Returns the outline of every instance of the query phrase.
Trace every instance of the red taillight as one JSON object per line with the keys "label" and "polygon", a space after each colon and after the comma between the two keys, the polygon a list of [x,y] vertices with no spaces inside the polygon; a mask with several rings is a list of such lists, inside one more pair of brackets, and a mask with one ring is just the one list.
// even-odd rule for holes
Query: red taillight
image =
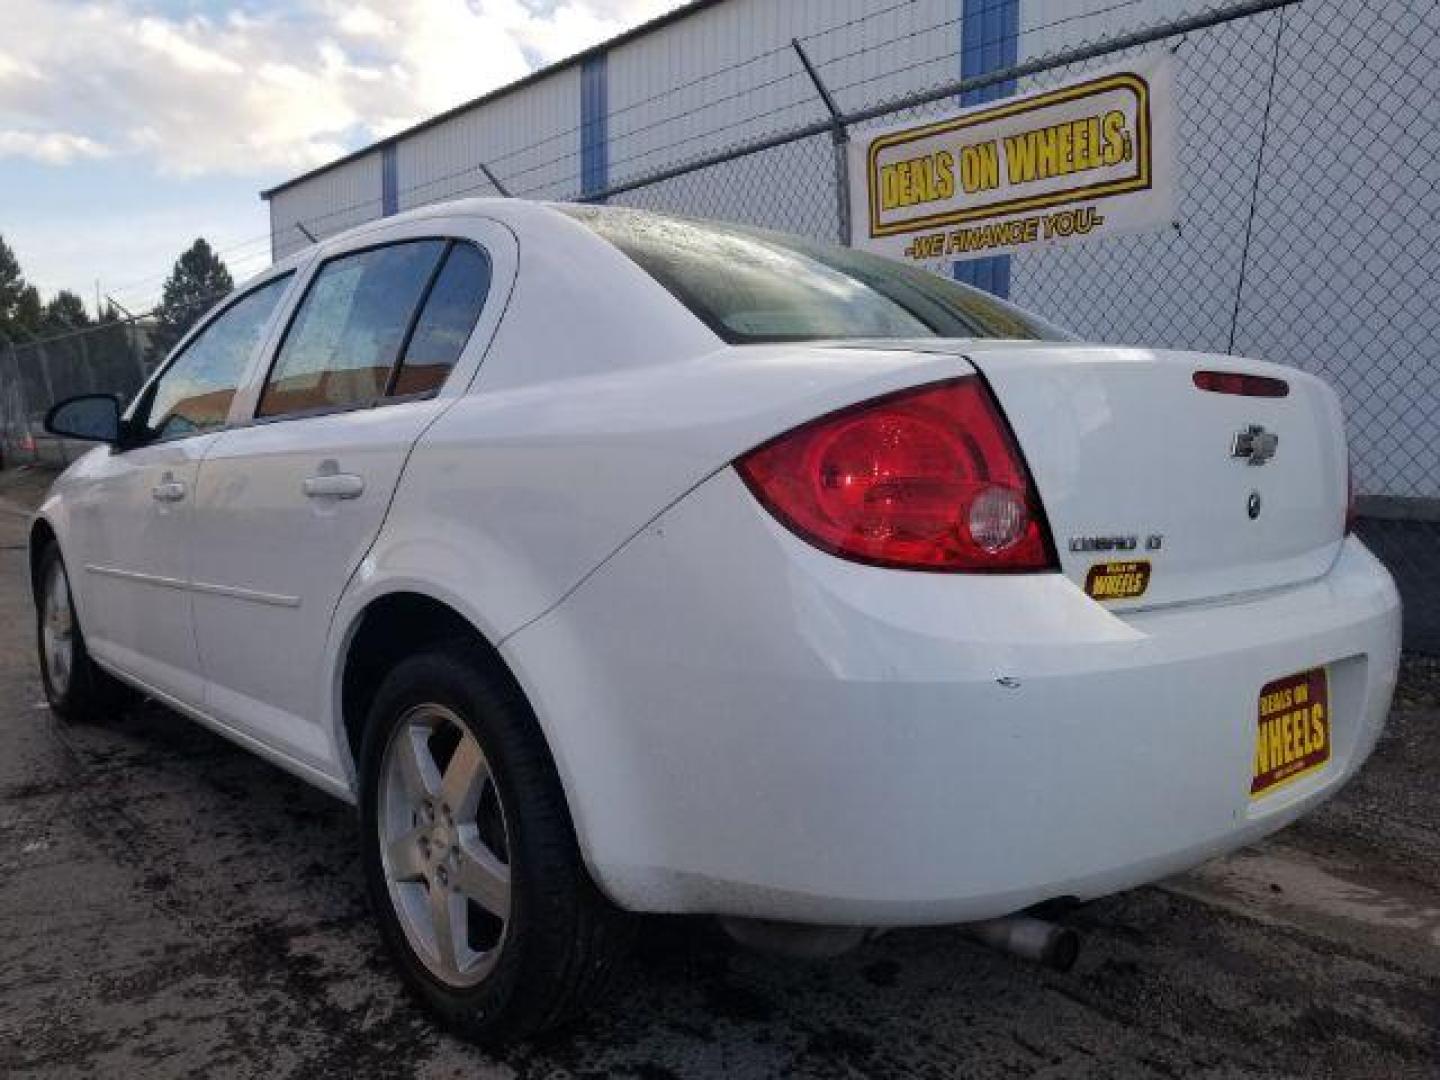
{"label": "red taillight", "polygon": [[1016,443],[981,380],[971,376],[891,395],[822,417],[752,450],[735,465],[759,501],[787,527],[816,546],[847,559],[891,567],[935,571],[1014,572],[1050,570],[1057,566],[1040,506]]}
{"label": "red taillight", "polygon": [[1193,378],[1194,385],[1201,390],[1217,393],[1242,396],[1270,398],[1282,398],[1288,396],[1289,390],[1288,383],[1280,379],[1243,373],[1202,370],[1194,373]]}

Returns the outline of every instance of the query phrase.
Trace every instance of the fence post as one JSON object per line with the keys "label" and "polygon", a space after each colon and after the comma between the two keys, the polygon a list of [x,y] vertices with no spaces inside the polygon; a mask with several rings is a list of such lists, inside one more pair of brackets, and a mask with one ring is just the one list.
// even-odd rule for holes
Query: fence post
{"label": "fence post", "polygon": [[[85,328],[74,335],[79,348],[80,365],[84,373],[84,384],[87,392],[96,392],[100,390],[100,384],[86,339],[91,331]],[[61,439],[61,464],[67,466],[71,463],[74,450],[70,441]],[[72,383],[73,388],[78,383]]]}
{"label": "fence post", "polygon": [[27,442],[30,438],[27,410],[25,406],[23,387],[19,374],[19,363],[14,342],[6,336],[0,335],[6,345],[9,373],[0,373],[0,417],[4,427],[0,432],[0,469],[9,464],[5,459],[6,451],[12,447],[18,451],[23,444],[15,438],[18,426],[23,425]]}
{"label": "fence post", "polygon": [[134,361],[137,371],[137,389],[145,383],[148,376],[148,370],[135,319],[131,318],[126,320],[125,325],[126,351]]}
{"label": "fence post", "polygon": [[[35,358],[43,379],[45,396],[45,402],[44,406],[47,412],[56,404],[56,397],[49,362],[49,352],[42,342],[36,341],[32,346],[35,350]],[[43,460],[40,440],[34,439],[35,459],[38,463]],[[63,457],[64,450],[62,444],[61,452]]]}
{"label": "fence post", "polygon": [[1273,51],[1261,123],[1260,144],[1258,148],[1236,284],[1231,321],[1226,351],[1227,355],[1234,355],[1239,320],[1243,299],[1252,234],[1265,163],[1265,155],[1270,129],[1270,117],[1280,59],[1280,47],[1284,29],[1285,9],[1277,9]]}
{"label": "fence post", "polygon": [[792,38],[792,45],[831,117],[831,132],[835,162],[837,194],[838,241],[844,245],[850,245],[851,221],[851,200],[848,158],[849,133],[843,115],[798,38]]}
{"label": "fence post", "polygon": [[[20,421],[25,433],[25,442],[29,447],[33,461],[39,461],[39,443],[35,438],[31,426],[31,410],[26,387],[26,381],[21,371],[20,356],[16,342],[7,336],[0,335],[4,337],[10,361],[11,375],[14,395],[7,395],[7,400],[18,408]],[[10,423],[15,419],[11,416]]]}
{"label": "fence post", "polygon": [[507,188],[494,173],[486,163],[482,161],[477,165],[490,183],[501,197],[508,198],[512,197],[510,192]]}
{"label": "fence post", "polygon": [[[85,392],[92,392],[98,390],[98,382],[96,378],[96,373],[91,361],[90,352],[86,340],[90,331],[87,329],[74,334],[73,338],[78,346],[80,357],[80,366],[84,374]],[[79,379],[71,384],[72,388],[78,384]]]}

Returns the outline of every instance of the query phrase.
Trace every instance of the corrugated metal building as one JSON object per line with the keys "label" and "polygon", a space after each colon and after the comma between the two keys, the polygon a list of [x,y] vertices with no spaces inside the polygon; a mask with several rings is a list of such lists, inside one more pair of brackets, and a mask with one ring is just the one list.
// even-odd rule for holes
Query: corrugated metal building
{"label": "corrugated metal building", "polygon": [[[1178,49],[1183,242],[1165,232],[965,263],[958,276],[1046,313],[1090,338],[1242,352],[1320,370],[1347,396],[1360,488],[1369,495],[1440,500],[1440,407],[1418,408],[1416,400],[1440,401],[1435,305],[1424,312],[1417,272],[1440,279],[1440,238],[1419,250],[1400,231],[1422,223],[1388,220],[1377,229],[1352,203],[1362,195],[1393,216],[1429,199],[1432,235],[1440,170],[1433,63],[1416,64],[1406,51],[1435,52],[1435,10],[1416,32],[1416,0],[1309,0],[1283,12],[1235,21],[1165,45]],[[492,176],[514,194],[540,198],[576,198],[828,115],[791,42],[798,38],[845,112],[1174,19],[1203,7],[1183,0],[698,0],[625,35],[267,192],[275,257],[365,220],[461,195],[496,194]],[[612,201],[774,226],[833,238],[838,232],[836,186],[829,137],[821,135],[620,195]],[[1352,153],[1395,109],[1396,82],[1411,99],[1405,108],[1430,124],[1418,137],[1417,171],[1396,173],[1383,147]],[[984,101],[1070,77],[1074,67],[979,89],[965,103]],[[1334,152],[1317,143],[1306,125],[1321,126]],[[1331,103],[1322,126],[1312,116],[1315,101]],[[1317,207],[1335,219],[1316,225]]]}
{"label": "corrugated metal building", "polygon": [[[308,243],[304,232],[323,237],[379,215],[462,195],[496,194],[481,162],[512,192],[535,198],[570,198],[603,190],[614,181],[815,119],[821,104],[790,43],[803,38],[834,85],[856,85],[866,102],[892,97],[954,77],[960,71],[963,9],[1018,9],[1018,0],[698,0],[609,42],[264,193],[270,205],[273,254],[278,258]],[[834,186],[810,193],[823,218],[833,221]]]}

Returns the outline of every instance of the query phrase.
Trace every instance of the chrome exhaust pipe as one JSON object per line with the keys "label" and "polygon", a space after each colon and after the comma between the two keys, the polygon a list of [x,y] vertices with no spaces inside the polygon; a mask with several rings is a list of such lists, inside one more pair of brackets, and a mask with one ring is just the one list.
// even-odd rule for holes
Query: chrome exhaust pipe
{"label": "chrome exhaust pipe", "polygon": [[1037,963],[1056,971],[1065,972],[1072,968],[1078,957],[1081,939],[1077,931],[1041,919],[1019,915],[965,924],[964,931],[973,939],[995,950]]}

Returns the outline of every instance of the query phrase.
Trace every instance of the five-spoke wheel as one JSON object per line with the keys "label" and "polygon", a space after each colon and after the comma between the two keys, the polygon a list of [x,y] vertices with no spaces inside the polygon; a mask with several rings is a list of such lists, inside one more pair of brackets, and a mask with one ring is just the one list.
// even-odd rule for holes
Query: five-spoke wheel
{"label": "five-spoke wheel", "polygon": [[455,712],[441,704],[422,704],[411,708],[394,728],[385,752],[379,814],[381,855],[392,900],[408,940],[432,975],[450,986],[471,986],[491,972],[504,946],[511,907],[511,881],[505,811],[483,750]]}
{"label": "five-spoke wheel", "polygon": [[69,692],[74,665],[75,647],[75,627],[68,582],[63,564],[58,558],[49,561],[43,580],[40,607],[40,640],[42,661],[51,694],[63,700]]}
{"label": "five-spoke wheel", "polygon": [[462,639],[431,644],[394,665],[370,703],[360,755],[360,824],[367,883],[385,939],[412,990],[451,1027],[477,1041],[494,1044],[551,1028],[575,1015],[601,990],[629,938],[629,921],[598,892],[582,862],[556,768],[529,703],[481,641]]}

